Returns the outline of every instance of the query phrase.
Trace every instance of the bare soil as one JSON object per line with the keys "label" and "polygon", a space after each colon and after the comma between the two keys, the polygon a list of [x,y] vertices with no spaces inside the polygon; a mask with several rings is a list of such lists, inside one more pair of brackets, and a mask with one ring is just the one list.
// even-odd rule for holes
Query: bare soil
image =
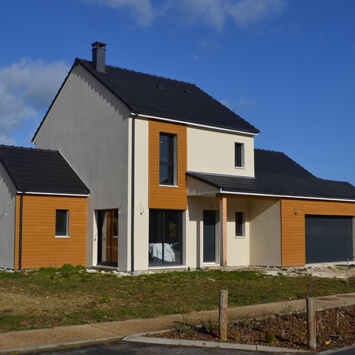
{"label": "bare soil", "polygon": [[[277,315],[267,316],[256,319],[250,319],[244,318],[230,323],[228,327],[228,338],[227,342],[234,343],[254,345],[261,345],[302,350],[308,350],[307,345],[307,322],[306,313],[295,313],[291,314]],[[321,351],[349,346],[355,344],[355,305],[339,308],[332,308],[316,312],[317,351]],[[204,341],[219,341],[218,336],[218,325],[208,322],[199,326],[191,325],[183,325],[179,328],[170,332],[150,335],[156,337],[161,337],[173,339],[186,339]]]}

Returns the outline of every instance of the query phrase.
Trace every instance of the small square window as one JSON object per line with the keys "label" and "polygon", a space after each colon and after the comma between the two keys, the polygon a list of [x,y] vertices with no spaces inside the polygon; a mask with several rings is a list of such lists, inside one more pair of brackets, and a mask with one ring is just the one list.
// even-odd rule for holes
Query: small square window
{"label": "small square window", "polygon": [[68,236],[69,234],[68,228],[69,224],[69,211],[67,210],[56,210],[56,226],[55,235],[58,236]]}
{"label": "small square window", "polygon": [[243,155],[244,153],[243,144],[239,143],[235,143],[235,167],[243,167],[244,159]]}
{"label": "small square window", "polygon": [[244,223],[244,213],[242,212],[236,212],[235,215],[235,222],[236,228],[235,233],[236,237],[238,237],[245,236]]}

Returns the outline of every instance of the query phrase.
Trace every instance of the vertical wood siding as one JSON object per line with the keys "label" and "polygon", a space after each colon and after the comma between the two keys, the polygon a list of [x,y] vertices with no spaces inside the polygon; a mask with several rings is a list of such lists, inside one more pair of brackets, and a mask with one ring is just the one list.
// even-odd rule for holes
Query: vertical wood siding
{"label": "vertical wood siding", "polygon": [[[87,212],[86,208],[87,198],[81,197],[47,196],[39,195],[23,195],[23,202],[22,249],[22,269],[32,269],[43,267],[59,267],[65,264],[80,265],[86,265],[86,228]],[[69,234],[70,238],[55,238],[56,209],[60,209],[69,210]],[[15,269],[19,269],[19,237],[20,215],[20,195],[16,196],[16,226],[15,257]]]}
{"label": "vertical wood siding", "polygon": [[[149,123],[149,208],[170,209],[176,209],[183,210],[187,209],[186,179],[185,174],[187,170],[187,128],[183,125],[167,123],[158,121],[150,120]],[[164,133],[177,134],[177,187],[165,186],[159,186],[159,136],[161,132]]]}
{"label": "vertical wood siding", "polygon": [[306,261],[305,238],[305,215],[311,215],[345,216],[355,216],[355,203],[347,202],[318,201],[310,200],[285,199],[281,199],[281,206],[282,240],[282,266],[300,266],[305,265]]}

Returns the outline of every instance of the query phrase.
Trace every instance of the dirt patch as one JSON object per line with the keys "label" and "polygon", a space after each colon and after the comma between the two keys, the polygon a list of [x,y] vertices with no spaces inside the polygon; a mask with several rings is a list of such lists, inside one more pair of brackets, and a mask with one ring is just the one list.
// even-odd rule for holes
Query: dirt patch
{"label": "dirt patch", "polygon": [[[228,338],[227,342],[234,343],[254,345],[261,345],[302,350],[308,350],[307,345],[307,324],[306,313],[294,313],[292,314],[266,316],[261,318],[255,319],[242,318],[229,324],[228,329]],[[355,344],[355,305],[339,308],[333,308],[316,312],[317,350],[321,351],[349,346]],[[190,326],[186,324],[175,330],[169,332],[151,335],[150,336],[174,339],[184,339],[206,341],[219,341],[217,324],[209,322],[205,322],[202,326]]]}
{"label": "dirt patch", "polygon": [[6,314],[27,315],[37,314],[37,316],[43,314],[43,315],[56,310],[61,310],[65,309],[67,313],[81,307],[83,307],[91,302],[91,298],[76,295],[75,297],[69,298],[65,298],[58,296],[36,296],[25,294],[20,294],[9,292],[0,291],[0,314]]}
{"label": "dirt patch", "polygon": [[[276,267],[252,267],[254,266],[238,269],[239,270],[248,270],[260,272],[264,274],[271,275],[299,276],[310,275],[316,277],[328,278],[332,278],[347,279],[347,268],[346,264],[336,264],[326,265],[322,264],[303,267],[290,267],[286,268]],[[348,277],[354,280],[355,276],[355,263],[351,262],[348,269]]]}

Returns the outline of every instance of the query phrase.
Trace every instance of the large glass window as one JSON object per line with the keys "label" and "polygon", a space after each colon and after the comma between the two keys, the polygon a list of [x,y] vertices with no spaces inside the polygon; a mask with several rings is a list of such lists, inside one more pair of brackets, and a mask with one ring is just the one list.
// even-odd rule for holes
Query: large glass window
{"label": "large glass window", "polygon": [[173,135],[164,133],[160,133],[159,159],[159,183],[162,185],[176,185],[175,176],[176,172],[175,171],[175,147],[176,135]]}
{"label": "large glass window", "polygon": [[149,266],[171,264],[182,264],[182,211],[170,210],[161,210],[149,209]]}
{"label": "large glass window", "polygon": [[68,236],[69,234],[68,228],[69,212],[68,210],[56,210],[56,224],[55,235],[58,236]]}

